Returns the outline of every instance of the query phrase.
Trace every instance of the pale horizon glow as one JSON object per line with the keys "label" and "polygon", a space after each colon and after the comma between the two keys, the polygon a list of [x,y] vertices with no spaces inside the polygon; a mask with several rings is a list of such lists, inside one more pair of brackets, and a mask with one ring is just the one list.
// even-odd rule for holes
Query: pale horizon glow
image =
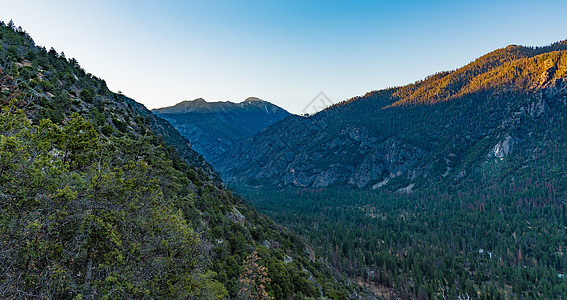
{"label": "pale horizon glow", "polygon": [[69,1],[65,0],[39,1],[20,0],[1,3],[0,20],[7,22],[11,19],[29,33],[37,44],[63,52],[67,58],[75,58],[86,71],[105,80],[112,91],[120,91],[151,109],[173,105],[181,101],[202,98],[209,102],[222,101],[240,102],[249,97],[256,97],[273,103],[297,115],[322,91],[335,103],[376,90],[409,84],[435,73],[458,68],[489,52],[509,45],[544,46],[567,38],[567,1],[449,1],[441,0],[427,1],[184,1]]}

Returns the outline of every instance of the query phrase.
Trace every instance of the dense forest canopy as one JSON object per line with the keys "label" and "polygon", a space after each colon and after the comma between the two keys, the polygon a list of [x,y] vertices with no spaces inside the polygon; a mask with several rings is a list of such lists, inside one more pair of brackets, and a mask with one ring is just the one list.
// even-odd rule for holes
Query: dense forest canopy
{"label": "dense forest canopy", "polygon": [[565,198],[565,185],[560,190],[550,184],[546,187],[519,189],[513,193],[503,187],[480,193],[471,189],[454,194],[440,191],[402,195],[380,192],[327,189],[323,190],[299,190],[246,192],[256,207],[293,231],[306,237],[318,253],[334,266],[384,296],[396,295],[403,298],[432,299],[441,298],[454,299],[468,296],[481,299],[538,298],[563,298],[567,296],[565,273],[567,269],[565,256],[567,236],[567,220]]}

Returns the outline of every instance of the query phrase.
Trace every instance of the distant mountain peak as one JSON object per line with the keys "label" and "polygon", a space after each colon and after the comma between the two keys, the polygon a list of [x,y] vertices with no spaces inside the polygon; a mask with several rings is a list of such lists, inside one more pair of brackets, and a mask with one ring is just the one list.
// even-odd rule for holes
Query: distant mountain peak
{"label": "distant mountain peak", "polygon": [[190,141],[193,148],[207,159],[211,159],[247,138],[260,131],[266,127],[283,119],[290,115],[287,111],[267,101],[254,97],[250,97],[241,102],[237,103],[227,101],[223,102],[207,102],[201,98],[190,101],[184,101],[172,106],[153,110],[154,113],[167,120],[183,135]]}
{"label": "distant mountain peak", "polygon": [[204,98],[199,98],[192,100],[185,100],[172,106],[159,108],[152,110],[154,113],[161,114],[172,114],[187,113],[191,112],[198,113],[224,112],[228,111],[244,109],[256,109],[258,108],[264,111],[272,112],[281,111],[286,111],[281,108],[269,102],[256,97],[249,97],[239,103],[225,101],[207,102]]}

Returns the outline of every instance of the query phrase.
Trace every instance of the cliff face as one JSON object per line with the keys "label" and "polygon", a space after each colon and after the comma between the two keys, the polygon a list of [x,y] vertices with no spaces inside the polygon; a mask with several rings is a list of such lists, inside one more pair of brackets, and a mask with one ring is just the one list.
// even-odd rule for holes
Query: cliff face
{"label": "cliff face", "polygon": [[257,133],[266,127],[277,122],[290,115],[288,112],[268,102],[255,98],[249,98],[240,103],[224,102],[207,102],[201,98],[191,101],[184,101],[174,106],[152,110],[155,114],[168,121],[186,138],[190,141],[192,148],[209,160],[214,159],[243,140]]}
{"label": "cliff face", "polygon": [[269,127],[213,160],[212,164],[229,183],[247,186],[294,187],[326,187],[336,185],[347,185],[354,188],[385,189],[404,193],[439,184],[455,186],[466,180],[485,182],[490,180],[511,178],[529,166],[547,165],[546,148],[563,140],[565,119],[567,54],[564,41],[545,48],[529,48],[512,46],[493,52],[458,70],[438,74],[408,86],[373,92],[341,103],[309,118],[291,117]]}

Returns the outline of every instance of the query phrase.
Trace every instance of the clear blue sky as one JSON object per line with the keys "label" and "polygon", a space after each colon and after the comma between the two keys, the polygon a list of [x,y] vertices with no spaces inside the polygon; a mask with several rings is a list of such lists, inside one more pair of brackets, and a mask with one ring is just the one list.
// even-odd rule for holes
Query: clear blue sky
{"label": "clear blue sky", "polygon": [[336,102],[374,90],[411,83],[439,71],[455,69],[490,51],[511,44],[542,46],[567,38],[567,1],[497,1],[449,1],[441,0],[419,1],[235,1],[129,1],[0,0],[0,19],[6,22],[12,19],[32,36],[37,44],[65,52],[66,57],[77,59],[83,68],[106,81],[112,91],[120,91],[151,108],[172,105],[180,101],[202,97],[209,101],[241,101],[250,96],[257,96],[298,114],[321,90]]}

